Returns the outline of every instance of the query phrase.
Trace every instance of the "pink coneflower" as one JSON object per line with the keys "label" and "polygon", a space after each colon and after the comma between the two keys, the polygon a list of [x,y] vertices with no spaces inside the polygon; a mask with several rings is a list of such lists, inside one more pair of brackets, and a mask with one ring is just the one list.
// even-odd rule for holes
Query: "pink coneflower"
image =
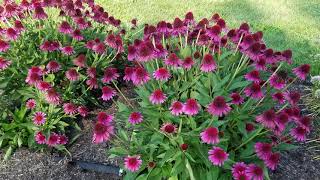
{"label": "pink coneflower", "polygon": [[35,140],[37,143],[38,144],[46,144],[46,139],[45,135],[41,132],[37,132],[35,136]]}
{"label": "pink coneflower", "polygon": [[260,76],[260,75],[259,71],[255,70],[252,71],[248,73],[244,76],[246,80],[251,81],[258,83],[261,81]]}
{"label": "pink coneflower", "polygon": [[137,48],[136,50],[135,46],[133,46],[129,45],[128,48],[128,60],[131,61],[132,61],[136,58],[137,54]]}
{"label": "pink coneflower", "polygon": [[116,68],[106,68],[104,72],[104,74],[102,80],[103,83],[110,83],[112,81],[116,80],[119,76],[119,75]]}
{"label": "pink coneflower", "polygon": [[79,80],[80,76],[76,69],[69,69],[65,74],[68,80],[72,81],[76,81]]}
{"label": "pink coneflower", "polygon": [[55,133],[52,133],[49,137],[47,141],[47,145],[50,146],[55,146],[59,144],[60,142],[59,135]]}
{"label": "pink coneflower", "polygon": [[292,92],[286,92],[284,95],[287,100],[292,106],[296,106],[300,99],[300,97],[301,97],[299,92],[295,91],[290,91]]}
{"label": "pink coneflower", "polygon": [[260,57],[257,61],[256,60],[254,64],[256,69],[262,71],[266,70],[266,59],[262,57]]}
{"label": "pink coneflower", "polygon": [[281,132],[285,129],[287,122],[288,124],[289,118],[288,114],[284,112],[280,112],[280,113],[276,115],[275,121],[279,132]]}
{"label": "pink coneflower", "polygon": [[48,91],[52,87],[50,83],[44,81],[40,81],[36,83],[36,88],[41,91]]}
{"label": "pink coneflower", "polygon": [[254,164],[249,164],[246,169],[245,173],[248,175],[250,179],[255,180],[263,180],[264,175],[263,170],[262,168]]}
{"label": "pink coneflower", "polygon": [[184,107],[183,103],[182,103],[178,101],[174,101],[171,105],[169,109],[170,109],[172,115],[177,116],[183,113],[183,107]]}
{"label": "pink coneflower", "polygon": [[207,72],[214,71],[216,68],[216,61],[215,63],[213,56],[211,54],[208,54],[204,55],[204,57],[202,61],[200,69],[202,70],[200,71]]}
{"label": "pink coneflower", "polygon": [[232,174],[234,178],[236,178],[240,176],[238,175],[244,174],[245,174],[245,173],[247,166],[244,162],[238,162],[234,164],[232,168]]}
{"label": "pink coneflower", "polygon": [[8,28],[6,31],[6,36],[8,40],[13,40],[13,41],[18,39],[19,35],[19,34],[16,30],[12,28]]}
{"label": "pink coneflower", "polygon": [[73,115],[77,113],[77,107],[72,103],[64,103],[63,106],[64,113],[67,115]]}
{"label": "pink coneflower", "polygon": [[243,103],[244,102],[244,98],[239,95],[241,94],[237,93],[233,93],[229,96],[232,98],[232,103],[236,105],[239,105]]}
{"label": "pink coneflower", "polygon": [[159,89],[155,90],[149,97],[149,101],[153,104],[160,104],[164,103],[167,98],[165,94]]}
{"label": "pink coneflower", "polygon": [[95,78],[97,73],[96,70],[96,68],[94,67],[88,67],[88,69],[86,71],[87,75],[92,78]]}
{"label": "pink coneflower", "polygon": [[75,53],[74,48],[71,46],[66,46],[61,48],[62,53],[64,53],[66,55],[71,55]]}
{"label": "pink coneflower", "polygon": [[170,134],[175,133],[177,130],[176,126],[174,124],[167,122],[168,123],[164,123],[161,128],[161,131],[165,133]]}
{"label": "pink coneflower", "polygon": [[126,169],[132,172],[134,172],[138,171],[142,163],[142,159],[141,161],[140,156],[127,156],[124,160],[124,165]]}
{"label": "pink coneflower", "polygon": [[93,48],[96,43],[94,40],[90,40],[88,41],[87,41],[85,46],[88,50],[89,49],[93,50]]}
{"label": "pink coneflower", "polygon": [[294,74],[300,79],[303,80],[305,80],[310,71],[311,67],[309,64],[305,64],[303,65],[302,65],[298,67],[293,69]]}
{"label": "pink coneflower", "polygon": [[148,44],[142,44],[138,50],[136,59],[139,61],[144,62],[146,62],[153,58],[153,45],[151,46],[146,45]]}
{"label": "pink coneflower", "polygon": [[200,106],[196,100],[194,99],[188,99],[184,105],[183,108],[183,112],[186,114],[191,116],[194,115],[198,114],[200,107]]}
{"label": "pink coneflower", "polygon": [[172,33],[173,35],[177,35],[186,33],[187,29],[186,25],[185,27],[183,21],[179,18],[178,17],[174,19],[173,25],[173,29]]}
{"label": "pink coneflower", "polygon": [[10,65],[11,63],[12,62],[0,57],[0,71],[7,69]]}
{"label": "pink coneflower", "polygon": [[182,67],[188,70],[191,69],[194,64],[194,62],[192,58],[193,57],[186,57],[182,63]]}
{"label": "pink coneflower", "polygon": [[81,34],[81,31],[79,29],[75,29],[77,30],[74,30],[72,34],[72,38],[78,41],[80,41],[84,40],[84,38]]}
{"label": "pink coneflower", "polygon": [[47,102],[51,104],[57,105],[60,104],[61,99],[59,94],[52,88],[51,89],[47,91],[45,97]]}
{"label": "pink coneflower", "polygon": [[143,117],[141,113],[139,112],[132,112],[129,116],[128,120],[130,123],[134,125],[134,124],[138,124],[142,122],[143,121]]}
{"label": "pink coneflower", "polygon": [[264,126],[268,128],[274,128],[275,126],[275,121],[276,115],[273,109],[269,109],[271,110],[266,111],[262,114],[256,117],[256,121],[260,123]]}
{"label": "pink coneflower", "polygon": [[264,159],[264,164],[265,162],[266,166],[272,170],[275,170],[276,166],[279,164],[280,158],[280,154],[278,153],[274,153],[270,154],[270,156]]}
{"label": "pink coneflower", "polygon": [[291,64],[292,62],[292,52],[289,48],[288,50],[284,50],[281,54],[282,58],[288,63]]}
{"label": "pink coneflower", "polygon": [[68,137],[67,139],[66,135],[59,135],[59,144],[64,145],[68,143]]}
{"label": "pink coneflower", "polygon": [[51,41],[45,41],[40,45],[40,49],[43,51],[54,52],[52,51],[58,50],[60,46],[59,42]]}
{"label": "pink coneflower", "polygon": [[221,36],[219,36],[222,31],[222,29],[219,25],[215,25],[213,26],[207,30],[207,33],[209,37],[215,41],[219,41],[220,37]]}
{"label": "pink coneflower", "polygon": [[308,116],[304,116],[299,118],[298,117],[297,124],[298,124],[302,127],[306,129],[308,131],[309,131],[312,123],[312,119]]}
{"label": "pink coneflower", "polygon": [[102,89],[102,99],[105,101],[107,101],[111,99],[116,95],[116,91],[113,89],[107,86],[104,86]]}
{"label": "pink coneflower", "polygon": [[134,71],[132,75],[131,79],[133,83],[133,84],[138,85],[142,85],[151,79],[150,78],[150,77],[146,69],[139,67],[137,67]]}
{"label": "pink coneflower", "polygon": [[231,109],[229,105],[225,102],[225,100],[223,96],[217,96],[213,101],[213,102],[209,104],[208,109],[207,108],[208,112],[212,115],[215,115],[220,117],[224,115],[228,114],[228,113]]}
{"label": "pink coneflower", "polygon": [[100,42],[100,43],[95,44],[92,48],[93,51],[98,54],[103,54],[104,53],[106,48],[104,43]]}
{"label": "pink coneflower", "polygon": [[109,124],[114,120],[114,116],[106,113],[107,112],[99,112],[97,116],[97,122],[100,123],[105,124]]}
{"label": "pink coneflower", "polygon": [[221,148],[219,147],[213,147],[213,149],[209,150],[208,155],[209,153],[209,159],[213,165],[220,166],[222,166],[226,160],[227,160],[229,155]]}
{"label": "pink coneflower", "polygon": [[125,74],[123,78],[125,81],[129,81],[132,80],[133,73],[135,72],[135,68],[131,67],[126,67],[124,71]]}
{"label": "pink coneflower", "polygon": [[80,55],[76,58],[73,60],[73,64],[79,67],[85,67],[86,65],[86,56],[83,54]]}
{"label": "pink coneflower", "polygon": [[272,95],[273,100],[279,103],[280,104],[286,103],[285,102],[285,95],[284,97],[283,93],[279,92],[275,93]]}
{"label": "pink coneflower", "polygon": [[259,158],[264,160],[265,159],[269,157],[272,153],[272,144],[266,143],[257,142],[254,147],[255,147],[255,151],[257,154],[257,155]]}
{"label": "pink coneflower", "polygon": [[31,110],[35,108],[36,107],[36,103],[35,99],[30,99],[26,102],[26,106],[28,110],[29,108]]}
{"label": "pink coneflower", "polygon": [[79,106],[77,109],[78,112],[82,117],[86,117],[89,113],[89,109],[87,107],[83,106]]}
{"label": "pink coneflower", "polygon": [[75,22],[78,28],[82,30],[87,28],[88,27],[88,23],[86,22],[84,18],[80,17],[79,17],[75,19]]}
{"label": "pink coneflower", "polygon": [[70,34],[74,31],[73,30],[71,26],[68,22],[64,21],[60,24],[59,28],[59,32],[63,33],[64,34]]}
{"label": "pink coneflower", "polygon": [[89,87],[89,89],[97,89],[98,87],[98,83],[96,78],[90,78],[86,80],[86,83]]}
{"label": "pink coneflower", "polygon": [[153,53],[156,59],[157,58],[163,58],[168,55],[168,51],[161,45],[163,44],[156,44],[156,49],[154,49],[154,53]]}
{"label": "pink coneflower", "polygon": [[214,127],[210,127],[206,129],[202,132],[200,134],[202,142],[209,144],[216,144],[220,142],[219,137],[219,133],[218,128]]}
{"label": "pink coneflower", "polygon": [[156,80],[167,81],[171,76],[170,72],[165,68],[160,68],[154,72],[153,75],[153,76]]}
{"label": "pink coneflower", "polygon": [[53,72],[54,73],[59,71],[61,67],[59,63],[56,61],[50,61],[47,65],[46,67],[48,71],[49,72]]}
{"label": "pink coneflower", "polygon": [[9,43],[0,39],[0,52],[6,52],[10,47]]}
{"label": "pink coneflower", "polygon": [[299,127],[292,128],[290,131],[290,135],[296,139],[297,141],[301,141],[302,142],[306,140],[306,137],[309,132],[307,129],[301,126],[297,126]]}
{"label": "pink coneflower", "polygon": [[36,112],[33,117],[33,123],[37,125],[43,125],[45,123],[46,119],[46,114],[42,112]]}
{"label": "pink coneflower", "polygon": [[48,18],[48,17],[44,10],[41,6],[36,6],[34,10],[34,15],[32,16],[36,19],[44,19]]}
{"label": "pink coneflower", "polygon": [[173,54],[170,54],[168,58],[165,59],[165,64],[168,65],[175,67],[179,67],[182,62],[180,58],[179,60],[179,58],[175,53],[171,53]]}
{"label": "pink coneflower", "polygon": [[280,90],[281,89],[285,87],[286,86],[285,79],[281,78],[279,75],[275,74],[271,76],[269,81],[270,85],[276,89]]}
{"label": "pink coneflower", "polygon": [[251,86],[246,88],[244,92],[245,92],[246,96],[251,97],[255,99],[261,99],[263,96],[263,94],[261,90],[261,86],[257,83],[253,83]]}
{"label": "pink coneflower", "polygon": [[97,144],[100,143],[104,142],[109,140],[111,136],[114,132],[114,128],[113,125],[109,124],[104,124],[97,122],[94,128],[94,131],[93,138],[92,142]]}

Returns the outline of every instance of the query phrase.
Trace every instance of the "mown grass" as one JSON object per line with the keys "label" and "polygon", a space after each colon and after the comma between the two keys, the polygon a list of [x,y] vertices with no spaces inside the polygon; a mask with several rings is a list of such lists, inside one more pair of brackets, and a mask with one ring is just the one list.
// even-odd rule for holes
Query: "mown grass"
{"label": "mown grass", "polygon": [[167,20],[172,21],[176,16],[183,17],[187,11],[193,11],[195,15],[198,19],[205,17],[210,17],[213,13],[217,12],[224,18],[230,27],[237,27],[242,22],[247,22],[252,26],[254,30],[262,30],[264,33],[264,39],[269,46],[278,50],[282,50],[290,48],[294,51],[294,60],[295,64],[309,63],[312,64],[312,74],[320,74],[320,5],[319,0],[266,0],[184,0],[96,0],[100,4],[105,7],[108,12],[123,21],[129,23],[132,18],[137,18],[140,24],[149,23],[155,23],[161,20]]}

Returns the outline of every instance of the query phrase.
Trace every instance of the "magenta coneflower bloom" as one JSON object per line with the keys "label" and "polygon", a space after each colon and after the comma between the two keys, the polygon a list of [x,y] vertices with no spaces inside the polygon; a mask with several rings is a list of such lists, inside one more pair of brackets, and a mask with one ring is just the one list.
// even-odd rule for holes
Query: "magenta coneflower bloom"
{"label": "magenta coneflower bloom", "polygon": [[215,63],[213,56],[211,54],[208,54],[204,55],[204,57],[202,61],[200,69],[202,70],[200,71],[207,72],[214,71],[216,68],[216,61]]}
{"label": "magenta coneflower bloom", "polygon": [[170,72],[165,68],[160,68],[153,73],[153,77],[157,80],[163,81],[167,81],[171,76]]}
{"label": "magenta coneflower bloom", "polygon": [[116,80],[120,75],[118,73],[116,68],[106,68],[104,72],[104,74],[102,80],[103,83],[110,83],[112,81]]}
{"label": "magenta coneflower bloom", "polygon": [[68,80],[72,81],[76,81],[79,80],[80,76],[76,69],[69,69],[65,74]]}
{"label": "magenta coneflower bloom", "polygon": [[155,90],[149,97],[149,101],[153,104],[160,104],[164,103],[167,98],[165,94],[159,89]]}
{"label": "magenta coneflower bloom", "polygon": [[155,58],[163,58],[168,55],[168,51],[161,45],[163,44],[156,44],[156,48],[155,48],[153,53]]}
{"label": "magenta coneflower bloom", "polygon": [[105,101],[111,100],[116,94],[116,91],[113,89],[107,86],[104,86],[102,89],[102,99]]}
{"label": "magenta coneflower bloom", "polygon": [[7,69],[10,65],[11,63],[12,62],[0,57],[0,71],[3,70]]}
{"label": "magenta coneflower bloom", "polygon": [[257,142],[254,147],[255,147],[255,151],[257,154],[257,155],[259,158],[264,160],[265,159],[269,157],[272,153],[272,144],[266,143]]}
{"label": "magenta coneflower bloom", "polygon": [[279,112],[281,113],[277,114],[275,120],[278,130],[281,132],[284,130],[285,130],[285,128],[289,120],[289,118],[288,114],[284,112]]}
{"label": "magenta coneflower bloom", "polygon": [[257,61],[255,61],[254,65],[257,70],[264,71],[267,69],[266,64],[266,59],[264,57],[260,57]]}
{"label": "magenta coneflower bloom", "polygon": [[246,96],[251,97],[255,99],[261,99],[263,96],[262,89],[261,91],[261,86],[257,83],[253,83],[251,86],[246,88],[244,92],[245,92]]}
{"label": "magenta coneflower bloom", "polygon": [[104,43],[100,42],[100,43],[95,44],[92,48],[93,51],[98,54],[103,54],[104,53],[106,48]]}
{"label": "magenta coneflower bloom", "polygon": [[187,29],[186,25],[185,27],[183,21],[179,18],[178,17],[174,19],[173,25],[173,29],[172,33],[173,35],[177,35],[186,33]]}
{"label": "magenta coneflower bloom", "polygon": [[44,19],[48,18],[48,17],[44,10],[41,6],[36,6],[34,10],[34,15],[32,16],[36,19]]}
{"label": "magenta coneflower bloom", "polygon": [[194,99],[188,99],[184,105],[183,108],[183,112],[186,114],[191,116],[194,115],[198,114],[200,107],[200,106],[196,100]]}
{"label": "magenta coneflower bloom", "polygon": [[285,102],[285,97],[282,92],[276,92],[278,93],[274,93],[272,96],[273,100],[279,103],[280,104],[286,103]]}
{"label": "magenta coneflower bloom", "polygon": [[178,101],[174,101],[171,105],[169,109],[170,110],[172,115],[177,116],[178,116],[183,113],[183,107],[184,107],[183,103],[182,103]]}
{"label": "magenta coneflower bloom", "polygon": [[262,114],[256,117],[256,121],[260,123],[264,126],[268,128],[272,128],[271,129],[275,127],[275,121],[276,115],[273,109],[269,109],[271,110],[266,111]]}
{"label": "magenta coneflower bloom", "polygon": [[137,56],[137,48],[136,50],[135,46],[129,45],[128,48],[128,59],[129,61],[133,61]]}
{"label": "magenta coneflower bloom", "polygon": [[112,115],[110,115],[105,112],[99,112],[97,116],[97,119],[98,123],[106,124],[110,124],[114,119],[114,116]]}
{"label": "magenta coneflower bloom", "polygon": [[206,32],[209,37],[215,41],[219,41],[220,37],[220,33],[222,32],[222,28],[218,25],[215,25],[213,26],[206,31],[208,32]]}
{"label": "magenta coneflower bloom", "polygon": [[36,83],[36,88],[41,91],[47,91],[52,88],[51,84],[47,82],[43,81],[40,81]]}
{"label": "magenta coneflower bloom", "polygon": [[75,22],[77,26],[80,30],[83,30],[87,28],[88,27],[88,23],[86,22],[84,18],[80,17],[79,17],[75,19]]}
{"label": "magenta coneflower bloom", "polygon": [[59,144],[60,142],[59,135],[55,133],[52,133],[49,137],[47,141],[47,145],[50,146],[55,146]]}
{"label": "magenta coneflower bloom", "polygon": [[61,68],[60,64],[56,61],[52,60],[54,61],[50,61],[47,65],[46,67],[48,71],[49,72],[54,72],[52,73],[58,72]]}
{"label": "magenta coneflower bloom", "polygon": [[150,80],[150,77],[146,69],[140,67],[136,67],[138,68],[135,68],[134,73],[132,75],[131,79],[134,85],[142,85]]}
{"label": "magenta coneflower bloom", "polygon": [[36,112],[33,117],[33,123],[37,125],[43,125],[45,123],[46,119],[46,114],[42,112]]}
{"label": "magenta coneflower bloom", "polygon": [[292,52],[289,48],[288,50],[284,50],[281,54],[282,57],[287,63],[292,64]]}
{"label": "magenta coneflower bloom", "polygon": [[63,109],[65,113],[65,114],[69,115],[73,115],[77,113],[77,107],[72,103],[64,103],[63,105]]}
{"label": "magenta coneflower bloom", "polygon": [[246,170],[247,166],[244,162],[238,162],[234,164],[232,168],[232,174],[234,178],[236,178],[240,176],[238,175],[244,174]]}
{"label": "magenta coneflower bloom", "polygon": [[168,123],[164,123],[161,128],[161,131],[168,134],[176,133],[177,129],[175,125],[171,123],[167,122]]}
{"label": "magenta coneflower bloom", "polygon": [[10,47],[9,43],[0,39],[0,52],[6,52]]}
{"label": "magenta coneflower bloom", "polygon": [[125,81],[131,81],[132,79],[133,74],[135,70],[135,68],[131,67],[126,67],[124,71],[124,75],[125,74],[123,78]]}
{"label": "magenta coneflower bloom", "polygon": [[129,116],[128,120],[130,123],[134,125],[134,124],[138,124],[142,122],[143,121],[143,117],[141,113],[139,112],[132,112]]}
{"label": "magenta coneflower bloom", "polygon": [[308,131],[309,131],[312,123],[312,119],[308,116],[305,116],[298,118],[297,123],[298,124],[304,128]]}
{"label": "magenta coneflower bloom", "polygon": [[255,70],[252,71],[248,73],[244,76],[246,80],[251,81],[258,83],[261,81],[260,76],[260,75],[259,71]]}
{"label": "magenta coneflower bloom", "polygon": [[236,105],[239,105],[243,103],[244,102],[244,98],[239,95],[241,94],[237,93],[233,93],[229,96],[232,98],[232,103]]}
{"label": "magenta coneflower bloom", "polygon": [[41,132],[37,132],[35,136],[35,140],[37,144],[46,144],[46,139],[45,135]]}
{"label": "magenta coneflower bloom", "polygon": [[87,41],[85,46],[88,50],[89,49],[93,50],[93,48],[96,43],[94,40],[90,40],[88,41]]}
{"label": "magenta coneflower bloom", "polygon": [[84,37],[82,35],[80,30],[79,29],[75,29],[77,30],[74,30],[72,34],[72,38],[78,41],[80,41],[84,40]]}
{"label": "magenta coneflower bloom", "polygon": [[126,169],[132,172],[134,172],[138,171],[142,163],[142,159],[141,161],[140,156],[127,156],[124,160],[124,165]]}
{"label": "magenta coneflower bloom", "polygon": [[77,109],[78,112],[82,117],[86,117],[89,113],[89,109],[87,107],[83,106],[79,106]]}
{"label": "magenta coneflower bloom", "polygon": [[200,134],[202,142],[209,144],[216,144],[220,142],[219,137],[219,133],[218,128],[214,127],[210,127],[206,129],[202,132]]}
{"label": "magenta coneflower bloom", "polygon": [[213,149],[209,150],[208,155],[209,153],[209,159],[213,165],[220,166],[222,166],[226,160],[227,160],[229,155],[221,148],[219,147],[213,147]]}
{"label": "magenta coneflower bloom", "polygon": [[305,128],[301,126],[297,126],[299,127],[292,128],[290,131],[290,135],[296,139],[297,141],[301,141],[302,142],[306,140],[306,136],[308,135],[309,131]]}
{"label": "magenta coneflower bloom", "polygon": [[293,69],[293,71],[298,78],[302,80],[305,80],[310,71],[311,67],[309,64],[305,64],[303,65],[302,65],[298,67]]}
{"label": "magenta coneflower bloom", "polygon": [[263,170],[262,168],[254,164],[249,164],[246,169],[245,173],[248,175],[250,179],[255,180],[263,180],[264,175]]}
{"label": "magenta coneflower bloom", "polygon": [[63,33],[64,34],[70,34],[74,31],[73,30],[71,26],[68,22],[64,21],[60,24],[59,28],[59,32]]}
{"label": "magenta coneflower bloom", "polygon": [[68,137],[67,139],[66,135],[59,135],[59,144],[64,145],[68,143]]}
{"label": "magenta coneflower bloom", "polygon": [[226,103],[224,97],[222,96],[217,96],[213,101],[213,102],[209,104],[208,109],[207,109],[210,114],[213,115],[221,117],[222,116],[228,114],[229,110],[230,112],[231,110],[230,106]]}
{"label": "magenta coneflower bloom", "polygon": [[13,40],[13,41],[18,39],[19,35],[19,34],[16,30],[12,28],[8,28],[6,31],[6,36],[8,40]]}
{"label": "magenta coneflower bloom", "polygon": [[194,62],[192,58],[193,57],[186,57],[182,63],[182,66],[183,68],[188,70],[191,69],[194,64]]}
{"label": "magenta coneflower bloom", "polygon": [[35,108],[36,107],[36,103],[35,99],[30,99],[26,102],[26,106],[28,110],[29,108],[31,110]]}
{"label": "magenta coneflower bloom", "polygon": [[300,99],[300,97],[301,97],[299,92],[295,91],[288,91],[290,92],[286,92],[284,95],[287,100],[292,106],[296,106]]}
{"label": "magenta coneflower bloom", "polygon": [[92,78],[95,78],[97,73],[96,70],[96,68],[94,67],[88,67],[88,69],[86,71],[87,75]]}
{"label": "magenta coneflower bloom", "polygon": [[66,46],[61,48],[62,53],[64,53],[66,55],[71,55],[75,53],[74,48],[71,46]]}
{"label": "magenta coneflower bloom", "polygon": [[281,89],[285,87],[286,85],[285,79],[282,78],[276,74],[272,75],[270,78],[270,82],[269,80],[270,85],[276,89],[280,90]]}
{"label": "magenta coneflower bloom", "polygon": [[88,85],[89,89],[97,89],[98,87],[98,82],[96,78],[90,78],[86,80],[86,84]]}
{"label": "magenta coneflower bloom", "polygon": [[280,153],[274,153],[270,154],[270,156],[264,159],[264,162],[266,166],[272,170],[275,170],[276,166],[279,164],[280,158]]}
{"label": "magenta coneflower bloom", "polygon": [[153,45],[151,46],[146,45],[148,44],[142,44],[138,50],[136,59],[138,60],[136,61],[146,62],[153,58]]}
{"label": "magenta coneflower bloom", "polygon": [[82,68],[86,66],[86,56],[83,54],[80,55],[76,58],[73,60],[73,64],[79,67],[83,67]]}
{"label": "magenta coneflower bloom", "polygon": [[179,60],[179,58],[175,53],[171,53],[173,54],[170,54],[168,58],[165,59],[165,64],[168,65],[175,67],[179,67],[180,66],[182,62],[180,58]]}
{"label": "magenta coneflower bloom", "polygon": [[45,97],[47,102],[51,104],[57,105],[60,104],[61,100],[60,96],[52,87],[51,89],[47,91]]}
{"label": "magenta coneflower bloom", "polygon": [[58,42],[50,41],[45,41],[40,45],[40,49],[43,51],[45,51],[52,52],[59,49],[60,45]]}
{"label": "magenta coneflower bloom", "polygon": [[187,12],[185,16],[184,23],[187,24],[194,24],[195,20],[194,19],[193,13],[191,12]]}
{"label": "magenta coneflower bloom", "polygon": [[102,143],[109,140],[110,139],[112,134],[114,133],[114,129],[113,125],[109,124],[104,124],[97,122],[94,128],[93,140],[91,141],[96,144],[101,143]]}
{"label": "magenta coneflower bloom", "polygon": [[240,48],[245,50],[249,48],[254,42],[253,36],[250,34],[246,34],[248,35],[243,36],[242,41],[240,44]]}

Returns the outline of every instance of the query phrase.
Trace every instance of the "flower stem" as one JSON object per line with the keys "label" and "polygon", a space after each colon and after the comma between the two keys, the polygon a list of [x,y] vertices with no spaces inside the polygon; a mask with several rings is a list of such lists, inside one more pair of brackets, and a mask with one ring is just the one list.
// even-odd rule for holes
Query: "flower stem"
{"label": "flower stem", "polygon": [[114,81],[112,81],[113,84],[122,97],[123,97],[130,107],[134,109],[133,105],[131,105],[130,101],[129,101],[118,87]]}

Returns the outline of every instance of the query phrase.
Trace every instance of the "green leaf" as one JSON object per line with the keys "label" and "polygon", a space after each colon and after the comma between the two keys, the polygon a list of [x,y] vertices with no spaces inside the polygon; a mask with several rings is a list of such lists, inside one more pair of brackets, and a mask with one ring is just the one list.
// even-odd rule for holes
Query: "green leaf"
{"label": "green leaf", "polygon": [[114,147],[108,150],[110,151],[107,151],[111,154],[114,154],[120,156],[129,154],[127,153],[129,152],[125,149],[120,147]]}
{"label": "green leaf", "polygon": [[12,146],[9,146],[9,147],[6,152],[4,156],[4,160],[8,160],[11,156],[13,152],[13,150]]}
{"label": "green leaf", "polygon": [[286,151],[293,150],[298,148],[298,146],[291,144],[286,143],[282,143],[280,144],[275,148],[278,149],[280,151]]}

